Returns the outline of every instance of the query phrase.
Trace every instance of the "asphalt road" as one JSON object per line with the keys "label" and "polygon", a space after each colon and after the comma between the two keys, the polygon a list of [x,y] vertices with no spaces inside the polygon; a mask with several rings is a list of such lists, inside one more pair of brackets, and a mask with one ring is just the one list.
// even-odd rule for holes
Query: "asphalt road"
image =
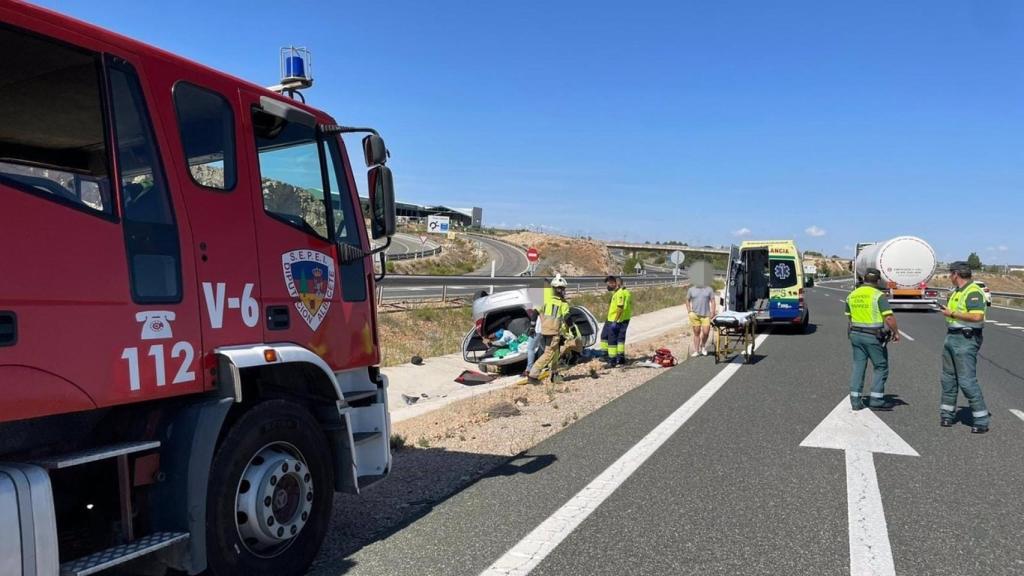
{"label": "asphalt road", "polygon": [[[563,539],[538,547],[537,575],[699,574],[704,575],[845,575],[851,573],[846,462],[843,451],[799,446],[846,396],[850,361],[840,290],[820,286],[807,291],[813,334],[770,333],[758,350],[755,363],[738,367],[716,365],[712,357],[692,359],[616,400],[466,488],[400,530],[353,553],[338,574],[480,575],[555,513],[606,470],[667,419],[694,404],[692,415],[641,463]],[[892,345],[889,393],[897,405],[893,411],[863,414],[879,418],[920,456],[877,453],[872,456],[896,574],[929,576],[1024,574],[1023,421],[1009,410],[1024,410],[1024,329],[1024,313],[993,309],[979,361],[979,377],[994,419],[988,435],[972,435],[964,423],[947,430],[938,426],[940,350],[944,331],[942,317],[933,313],[898,313],[899,326],[910,337]]]}
{"label": "asphalt road", "polygon": [[387,255],[394,255],[418,252],[435,248],[438,244],[429,239],[425,244],[420,242],[419,237],[414,235],[398,233],[392,237],[392,242],[387,251]]}
{"label": "asphalt road", "polygon": [[[489,276],[491,272],[491,261],[495,261],[495,276],[520,276],[526,269],[528,263],[524,251],[513,246],[481,236],[467,236],[471,240],[480,245],[488,254],[487,264],[468,275],[483,276]],[[383,294],[384,300],[419,299],[434,299],[442,297],[442,287],[401,287],[389,286],[385,283]],[[449,286],[445,294],[450,297],[457,296],[469,296],[489,287],[458,286]],[[506,286],[502,288],[507,290],[526,287],[525,283],[520,286]],[[414,238],[417,244],[419,238]]]}
{"label": "asphalt road", "polygon": [[528,261],[524,250],[514,246],[483,236],[474,236],[467,237],[482,247],[488,254],[488,260],[486,264],[471,274],[489,276],[491,272],[491,261],[495,262],[495,276],[518,276],[525,272],[528,266]]}

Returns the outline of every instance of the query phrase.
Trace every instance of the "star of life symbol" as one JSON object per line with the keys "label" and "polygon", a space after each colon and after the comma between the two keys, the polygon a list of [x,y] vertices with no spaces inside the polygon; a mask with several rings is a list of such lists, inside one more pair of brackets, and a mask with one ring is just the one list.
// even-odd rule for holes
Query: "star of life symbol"
{"label": "star of life symbol", "polygon": [[774,270],[775,276],[781,280],[787,279],[791,274],[790,267],[784,263],[780,263],[775,266]]}

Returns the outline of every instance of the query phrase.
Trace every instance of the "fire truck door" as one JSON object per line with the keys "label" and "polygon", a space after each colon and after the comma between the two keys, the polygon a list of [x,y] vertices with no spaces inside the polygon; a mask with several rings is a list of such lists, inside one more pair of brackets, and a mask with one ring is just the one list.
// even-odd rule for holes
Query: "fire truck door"
{"label": "fire truck door", "polygon": [[[256,141],[251,163],[262,185],[262,204],[255,211],[263,300],[266,309],[265,340],[295,342],[315,352],[337,371],[350,366],[370,364],[375,353],[365,273],[348,262],[339,267],[337,256],[338,233],[334,224],[343,206],[349,220],[345,232],[362,238],[361,225],[355,217],[354,207],[346,186],[343,198],[329,192],[336,183],[331,155],[338,156],[337,138],[332,145],[317,136],[315,118],[306,111],[274,99],[256,94],[243,94],[243,105],[252,111],[248,119]],[[331,198],[344,202],[335,209]],[[355,266],[363,267],[365,258],[360,258]]]}

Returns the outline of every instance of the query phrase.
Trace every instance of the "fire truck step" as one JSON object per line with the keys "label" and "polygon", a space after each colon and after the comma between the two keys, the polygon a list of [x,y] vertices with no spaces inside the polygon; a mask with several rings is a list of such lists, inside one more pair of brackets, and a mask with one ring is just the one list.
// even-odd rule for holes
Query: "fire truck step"
{"label": "fire truck step", "polygon": [[136,442],[128,442],[97,447],[75,452],[60,454],[47,458],[35,461],[34,463],[49,470],[63,469],[88,463],[155,449],[160,446],[160,441],[140,441]]}
{"label": "fire truck step", "polygon": [[373,390],[353,391],[344,393],[344,398],[347,404],[351,405],[353,404],[369,398],[376,398],[378,390]]}
{"label": "fire truck step", "polygon": [[182,532],[159,532],[141,538],[131,543],[113,547],[61,565],[60,576],[87,576],[125,563],[152,553],[177,543],[186,541],[189,537],[188,533]]}
{"label": "fire truck step", "polygon": [[353,433],[353,442],[356,444],[361,444],[381,437],[382,433],[379,431],[374,432],[359,432]]}

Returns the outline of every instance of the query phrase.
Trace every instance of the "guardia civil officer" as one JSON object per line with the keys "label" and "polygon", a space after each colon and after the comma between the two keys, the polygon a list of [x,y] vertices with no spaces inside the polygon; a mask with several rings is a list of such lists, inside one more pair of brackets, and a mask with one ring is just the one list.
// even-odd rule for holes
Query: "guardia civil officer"
{"label": "guardia civil officer", "polygon": [[884,399],[884,391],[889,372],[887,343],[891,341],[895,342],[899,340],[899,332],[895,317],[884,293],[878,286],[881,277],[880,270],[868,268],[859,286],[846,298],[846,311],[849,321],[849,336],[853,357],[853,366],[850,384],[850,400],[853,411],[865,408],[862,391],[869,358],[873,368],[873,382],[867,405],[871,410],[888,409]]}
{"label": "guardia civil officer", "polygon": [[967,262],[957,261],[949,265],[949,278],[955,289],[950,295],[947,305],[942,311],[947,323],[947,330],[942,353],[942,391],[940,407],[940,426],[951,427],[955,420],[958,392],[962,391],[970,403],[973,419],[971,433],[981,434],[989,431],[990,417],[976,374],[977,355],[983,341],[982,333],[986,314],[986,302],[984,292],[972,279],[972,272]]}

